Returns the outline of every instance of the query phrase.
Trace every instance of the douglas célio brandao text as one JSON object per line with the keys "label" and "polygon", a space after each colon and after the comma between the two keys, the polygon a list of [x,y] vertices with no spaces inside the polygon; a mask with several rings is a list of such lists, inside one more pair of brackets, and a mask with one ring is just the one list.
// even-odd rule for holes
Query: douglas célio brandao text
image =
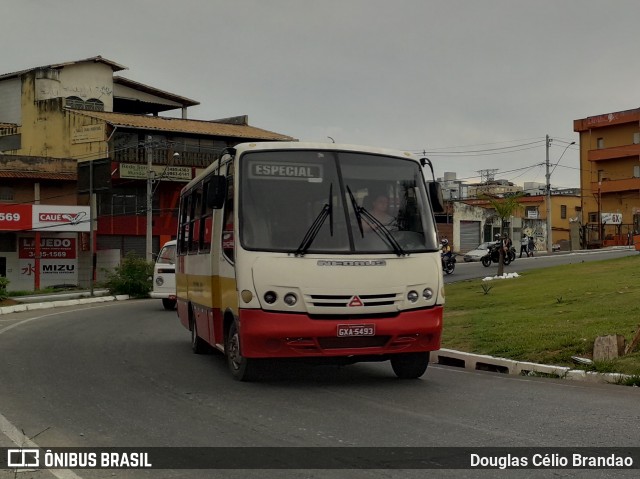
{"label": "douglas c\u00e9lio brandao text", "polygon": [[473,453],[470,456],[470,466],[473,468],[490,468],[494,469],[525,468],[634,468],[634,457],[622,456],[614,454],[592,455],[586,455],[578,453],[563,454],[557,453],[552,453],[524,455],[509,454],[501,455],[484,455]]}

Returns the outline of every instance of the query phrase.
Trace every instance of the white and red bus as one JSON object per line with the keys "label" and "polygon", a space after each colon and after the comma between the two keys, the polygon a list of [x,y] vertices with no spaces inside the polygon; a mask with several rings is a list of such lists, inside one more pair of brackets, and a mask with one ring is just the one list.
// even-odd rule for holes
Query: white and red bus
{"label": "white and red bus", "polygon": [[211,346],[225,353],[233,377],[249,381],[259,375],[261,359],[290,358],[348,363],[389,360],[398,378],[419,378],[428,366],[429,352],[440,348],[444,295],[440,253],[433,211],[442,209],[442,197],[435,179],[424,180],[423,169],[430,161],[405,152],[329,143],[268,142],[241,144],[230,150],[182,189],[178,225],[176,276],[178,317],[191,332],[192,351],[201,353]]}

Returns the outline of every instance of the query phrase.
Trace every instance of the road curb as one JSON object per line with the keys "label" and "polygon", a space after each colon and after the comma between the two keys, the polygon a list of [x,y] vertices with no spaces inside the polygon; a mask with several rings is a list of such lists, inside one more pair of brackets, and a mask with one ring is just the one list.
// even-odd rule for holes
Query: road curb
{"label": "road curb", "polygon": [[19,312],[55,308],[94,303],[129,300],[129,295],[115,295],[113,296],[83,297],[76,299],[67,299],[50,301],[36,302],[0,307],[0,315],[9,314]]}
{"label": "road curb", "polygon": [[600,373],[574,369],[567,367],[533,363],[470,353],[447,349],[441,349],[431,353],[431,363],[462,368],[472,370],[488,371],[504,374],[524,376],[548,376],[571,380],[589,381],[599,383],[618,384],[632,376],[616,373]]}

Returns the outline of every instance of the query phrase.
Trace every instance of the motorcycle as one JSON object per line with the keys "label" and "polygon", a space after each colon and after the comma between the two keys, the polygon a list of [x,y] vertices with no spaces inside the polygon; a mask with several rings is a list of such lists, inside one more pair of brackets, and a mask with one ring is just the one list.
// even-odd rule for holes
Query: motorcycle
{"label": "motorcycle", "polygon": [[[489,267],[493,263],[500,263],[500,254],[501,242],[499,241],[490,246],[488,253],[480,259],[484,267]],[[503,264],[506,266],[510,264],[514,260],[516,255],[515,248],[511,247],[504,255]]]}
{"label": "motorcycle", "polygon": [[442,267],[443,271],[447,274],[452,274],[454,271],[456,262],[455,255],[451,254],[449,255],[442,255],[441,259],[442,261]]}

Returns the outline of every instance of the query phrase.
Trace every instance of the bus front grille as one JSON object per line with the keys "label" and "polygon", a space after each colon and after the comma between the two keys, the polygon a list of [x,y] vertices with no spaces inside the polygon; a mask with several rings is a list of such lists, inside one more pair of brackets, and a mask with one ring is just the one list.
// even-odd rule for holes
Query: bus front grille
{"label": "bus front grille", "polygon": [[401,299],[401,295],[393,293],[388,293],[384,294],[373,294],[351,295],[309,295],[308,303],[319,308],[337,308],[357,306],[365,307],[388,306],[394,304]]}

